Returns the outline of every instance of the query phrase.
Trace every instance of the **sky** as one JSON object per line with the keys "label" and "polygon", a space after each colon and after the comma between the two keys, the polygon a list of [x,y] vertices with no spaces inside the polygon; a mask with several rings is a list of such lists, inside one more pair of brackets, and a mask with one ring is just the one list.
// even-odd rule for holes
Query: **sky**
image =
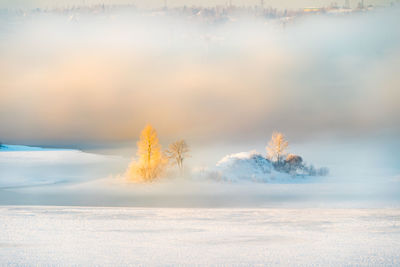
{"label": "sky", "polygon": [[129,142],[134,143],[143,127],[149,122],[155,127],[163,144],[183,137],[193,144],[242,144],[266,142],[274,130],[282,131],[292,141],[299,142],[327,136],[349,140],[365,139],[392,143],[399,139],[400,128],[399,81],[400,49],[399,8],[389,8],[348,16],[314,16],[299,19],[283,28],[272,23],[250,19],[242,19],[229,23],[211,26],[204,23],[183,21],[179,18],[116,15],[109,18],[94,16],[69,17],[53,15],[41,15],[19,20],[3,17],[0,29],[0,139],[2,143],[75,147],[80,148],[91,145],[110,145]]}

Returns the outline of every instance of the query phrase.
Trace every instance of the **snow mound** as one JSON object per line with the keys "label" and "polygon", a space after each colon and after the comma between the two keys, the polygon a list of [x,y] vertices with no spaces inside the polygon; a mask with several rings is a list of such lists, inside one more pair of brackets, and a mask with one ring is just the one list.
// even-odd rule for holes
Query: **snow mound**
{"label": "snow mound", "polygon": [[216,165],[216,171],[220,179],[226,181],[247,181],[262,182],[266,182],[270,181],[272,177],[273,167],[271,162],[261,155],[253,151],[248,152],[242,152],[228,155],[221,159]]}

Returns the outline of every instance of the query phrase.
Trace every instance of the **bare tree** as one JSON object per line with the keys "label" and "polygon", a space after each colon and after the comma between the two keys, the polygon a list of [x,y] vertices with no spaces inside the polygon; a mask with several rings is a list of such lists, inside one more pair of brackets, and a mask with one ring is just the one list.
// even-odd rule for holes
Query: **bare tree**
{"label": "bare tree", "polygon": [[190,150],[189,147],[186,142],[182,139],[174,142],[170,144],[168,149],[165,154],[167,154],[169,159],[173,160],[174,164],[177,164],[181,172],[183,172],[183,160],[189,156],[188,154]]}
{"label": "bare tree", "polygon": [[288,148],[288,142],[285,138],[283,134],[279,132],[274,132],[272,135],[271,139],[266,148],[267,152],[267,157],[273,162],[277,162],[275,163],[280,164],[286,153],[286,149]]}

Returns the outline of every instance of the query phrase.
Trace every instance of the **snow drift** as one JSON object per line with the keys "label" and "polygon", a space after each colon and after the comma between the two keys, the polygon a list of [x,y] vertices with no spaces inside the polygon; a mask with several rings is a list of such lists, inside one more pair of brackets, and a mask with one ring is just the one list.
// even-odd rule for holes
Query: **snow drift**
{"label": "snow drift", "polygon": [[0,189],[24,187],[65,183],[73,183],[91,180],[106,176],[118,170],[116,167],[118,161],[118,157],[113,157],[83,152],[79,150],[67,149],[54,149],[16,145],[2,145],[0,149]]}
{"label": "snow drift", "polygon": [[245,181],[266,182],[271,181],[271,175],[273,168],[271,162],[264,157],[254,151],[249,152],[244,152],[233,154],[228,155],[221,159],[216,165],[216,178],[225,181]]}

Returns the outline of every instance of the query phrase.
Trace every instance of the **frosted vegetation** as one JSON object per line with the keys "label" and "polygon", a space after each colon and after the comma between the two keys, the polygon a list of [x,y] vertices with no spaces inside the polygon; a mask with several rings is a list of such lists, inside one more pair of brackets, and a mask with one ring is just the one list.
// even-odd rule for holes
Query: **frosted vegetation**
{"label": "frosted vegetation", "polygon": [[[307,176],[325,176],[328,172],[327,168],[314,169],[313,164],[309,166],[305,164],[300,156],[293,155],[289,154],[283,162],[275,162],[270,160],[264,156],[254,151],[228,155],[219,161],[213,171],[207,173],[208,177],[220,181],[229,181],[233,182],[242,181],[265,182],[285,182],[296,181],[295,179],[307,178]],[[292,160],[294,156],[296,160]]]}
{"label": "frosted vegetation", "polygon": [[328,174],[329,170],[325,167],[317,169],[312,165],[307,165],[303,160],[301,156],[286,153],[288,146],[288,141],[286,141],[282,133],[274,132],[267,148],[267,157],[254,151],[248,152],[244,152],[228,155],[219,161],[214,171],[209,174],[212,178],[222,181],[241,181],[270,182],[289,181],[295,178],[304,178],[308,176],[324,176]]}
{"label": "frosted vegetation", "polygon": [[[303,160],[301,156],[287,153],[289,144],[282,133],[274,132],[266,148],[267,154],[266,156],[253,152],[228,155],[219,161],[215,167],[198,171],[195,175],[202,179],[211,179],[219,181],[228,181],[232,182],[239,181],[269,182],[278,181],[287,181],[291,178],[311,176],[324,176],[328,174],[328,168],[323,168],[317,169],[312,165],[307,165]],[[133,182],[151,182],[164,177],[180,175],[182,176],[184,168],[184,161],[189,155],[190,148],[184,140],[180,140],[170,144],[169,149],[163,152],[157,136],[157,132],[151,125],[147,125],[143,130],[137,145],[138,149],[137,154],[138,159],[132,161],[125,175],[126,179]],[[174,165],[178,166],[179,173],[173,172],[170,167]]]}

